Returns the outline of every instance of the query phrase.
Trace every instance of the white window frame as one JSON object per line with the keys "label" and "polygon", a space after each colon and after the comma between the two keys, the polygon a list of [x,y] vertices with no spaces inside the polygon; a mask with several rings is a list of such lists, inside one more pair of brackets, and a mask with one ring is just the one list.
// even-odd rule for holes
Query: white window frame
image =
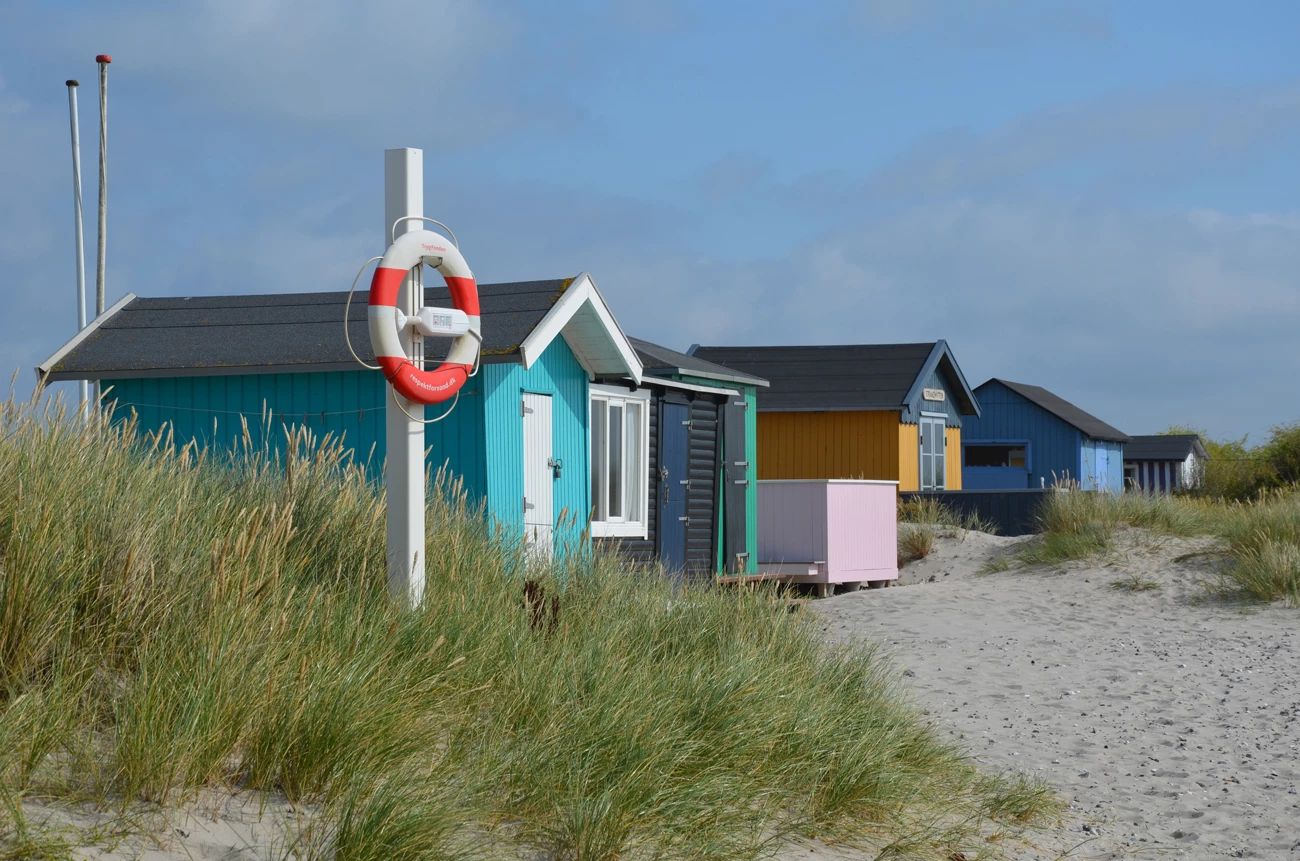
{"label": "white window frame", "polygon": [[[605,520],[594,519],[599,508],[597,499],[591,499],[592,520],[591,535],[595,538],[619,537],[624,538],[646,538],[648,534],[649,425],[650,405],[650,392],[646,390],[630,390],[622,387],[591,385],[589,389],[588,415],[590,424],[597,402],[607,408],[610,404],[625,405],[629,402],[640,403],[639,454],[640,462],[623,475],[624,511],[628,511],[627,502],[635,498],[640,512],[639,519],[631,520],[620,517],[610,517]],[[588,477],[593,479],[594,461],[592,449],[590,426],[587,433],[588,447]],[[606,448],[608,445],[608,420],[605,424]],[[600,486],[607,487],[609,482],[603,481]],[[628,414],[624,410],[624,422]],[[608,462],[608,447],[605,453]],[[595,482],[589,481],[589,487]]]}

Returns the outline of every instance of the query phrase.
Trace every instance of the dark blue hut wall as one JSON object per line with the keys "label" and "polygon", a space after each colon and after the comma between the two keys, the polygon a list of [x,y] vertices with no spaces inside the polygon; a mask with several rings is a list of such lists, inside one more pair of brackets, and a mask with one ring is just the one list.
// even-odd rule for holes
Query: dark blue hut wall
{"label": "dark blue hut wall", "polygon": [[963,445],[984,441],[1029,441],[1029,483],[1032,488],[1038,488],[1042,478],[1050,488],[1054,482],[1080,478],[1082,435],[1077,429],[997,382],[991,382],[975,390],[982,409],[982,416],[964,416]]}
{"label": "dark blue hut wall", "polygon": [[[171,422],[176,441],[181,444],[193,440],[216,451],[235,449],[242,435],[241,418],[246,420],[251,443],[256,448],[281,449],[286,428],[306,427],[319,436],[331,434],[353,449],[357,463],[366,464],[376,477],[380,476],[385,456],[385,400],[388,396],[381,373],[359,370],[327,372],[166,377],[104,380],[105,387],[113,386],[105,400],[116,401],[116,419],[125,420],[135,411],[142,431],[158,431]],[[472,499],[482,498],[486,484],[483,451],[483,406],[477,378],[466,387],[453,413],[446,420],[426,426],[427,465],[434,471],[446,464],[455,477],[461,477]],[[427,408],[429,419],[439,414],[440,407]]]}
{"label": "dark blue hut wall", "polygon": [[945,399],[942,403],[922,400],[919,396],[914,404],[909,404],[902,412],[901,422],[909,424],[917,424],[919,412],[932,413],[942,413],[946,414],[945,427],[963,428],[963,421],[969,421],[972,417],[962,417],[956,393],[961,391],[959,384],[948,375],[940,366],[927,375],[923,384],[923,388],[938,388],[945,391]]}

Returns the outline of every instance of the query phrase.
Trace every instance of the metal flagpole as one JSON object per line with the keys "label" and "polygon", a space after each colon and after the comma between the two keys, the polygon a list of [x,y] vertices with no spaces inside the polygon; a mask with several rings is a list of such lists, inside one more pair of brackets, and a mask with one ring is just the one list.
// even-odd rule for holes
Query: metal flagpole
{"label": "metal flagpole", "polygon": [[[417,608],[422,602],[425,584],[425,490],[423,405],[406,399],[390,391],[386,403],[386,467],[388,587],[391,597]],[[394,223],[404,216],[423,216],[423,155],[420,149],[400,148],[385,150],[385,218],[383,227],[384,249],[391,244],[393,237],[423,227],[418,219],[403,220],[392,233]],[[423,304],[422,281],[418,274],[403,281],[396,305],[409,315],[415,314]],[[405,329],[399,335],[402,346],[419,369],[423,369],[423,338]]]}
{"label": "metal flagpole", "polygon": [[[68,87],[73,168],[76,261],[76,293],[75,302],[77,314],[77,332],[84,330],[87,322],[86,315],[84,244],[81,176],[78,111],[76,93],[80,83],[76,80],[69,80],[65,82]],[[89,407],[88,399],[89,391],[88,382],[84,379],[79,382],[79,406],[83,419],[87,416]]]}
{"label": "metal flagpole", "polygon": [[[96,317],[103,315],[105,308],[106,215],[107,197],[107,67],[112,62],[110,55],[102,54],[95,57],[99,67],[100,112],[99,187],[98,210],[98,236],[96,290]],[[98,409],[101,394],[100,383],[96,379],[95,386],[95,405]]]}

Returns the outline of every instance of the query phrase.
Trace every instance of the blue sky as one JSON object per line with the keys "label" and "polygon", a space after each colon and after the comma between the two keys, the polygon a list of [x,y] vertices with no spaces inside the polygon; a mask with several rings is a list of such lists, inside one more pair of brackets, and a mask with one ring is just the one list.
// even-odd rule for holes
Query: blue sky
{"label": "blue sky", "polygon": [[1060,3],[1007,0],[847,0],[827,3],[505,2],[238,0],[0,3],[0,372],[20,368],[19,391],[30,390],[32,368],[73,333],[72,217],[65,78],[82,79],[83,156],[92,258],[96,147],[95,53],[111,52],[109,297],[345,289],[360,262],[382,251],[382,149],[400,145],[425,149],[426,212],[453,225],[481,282],[591,273],[629,333],[668,344],[832,343],[948,340],[973,385],[992,375],[1045,386],[1131,434],[1192,422],[1219,436],[1262,438],[1272,424],[1300,419],[1300,165],[1299,7],[1288,3]]}

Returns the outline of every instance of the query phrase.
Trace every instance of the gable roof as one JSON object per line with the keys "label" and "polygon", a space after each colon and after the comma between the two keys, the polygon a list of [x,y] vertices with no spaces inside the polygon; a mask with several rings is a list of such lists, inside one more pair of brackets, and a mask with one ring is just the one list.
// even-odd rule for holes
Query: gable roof
{"label": "gable roof", "polygon": [[771,388],[758,394],[759,409],[767,411],[861,410],[897,410],[908,407],[920,395],[928,374],[940,368],[956,383],[954,395],[961,413],[979,415],[979,404],[946,343],[942,341],[908,344],[730,347],[694,346],[690,355],[769,380]]}
{"label": "gable roof", "polygon": [[1198,434],[1158,434],[1132,436],[1126,444],[1124,454],[1124,461],[1183,461],[1194,452],[1201,459],[1208,459],[1208,454]]}
{"label": "gable roof", "polygon": [[672,375],[690,376],[758,387],[769,387],[767,380],[707,361],[699,357],[680,352],[637,338],[629,338],[647,374],[655,376]]}
{"label": "gable roof", "polygon": [[1001,384],[1080,431],[1087,437],[1105,441],[1126,442],[1130,439],[1126,434],[1047,390],[1037,386],[1009,381],[997,378],[993,378],[978,387],[977,391],[993,383]]}
{"label": "gable roof", "polygon": [[[129,294],[38,367],[37,374],[47,380],[351,370],[359,367],[349,352],[343,329],[347,292],[324,292],[196,297],[139,298]],[[577,278],[479,285],[483,335],[482,361],[532,364],[554,337],[561,334],[591,373],[620,373],[640,380],[640,362],[586,273]],[[357,291],[352,298],[348,327],[352,348],[362,360],[373,361],[367,318],[368,291]],[[446,286],[425,288],[425,305],[450,306],[450,298]],[[450,341],[428,338],[426,358],[435,362],[445,356]]]}

